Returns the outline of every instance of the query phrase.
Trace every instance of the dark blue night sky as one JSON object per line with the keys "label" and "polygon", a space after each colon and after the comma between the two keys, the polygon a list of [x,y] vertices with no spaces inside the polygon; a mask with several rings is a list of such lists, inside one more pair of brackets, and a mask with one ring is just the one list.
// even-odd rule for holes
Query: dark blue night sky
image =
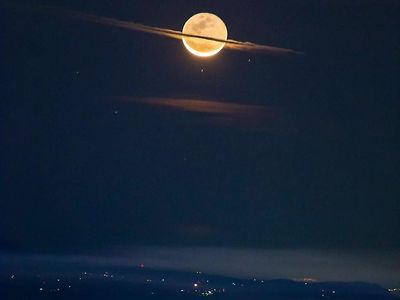
{"label": "dark blue night sky", "polygon": [[[319,253],[374,253],[380,257],[397,257],[400,250],[399,157],[399,19],[400,5],[398,1],[249,1],[124,1],[27,1],[0,3],[0,125],[1,135],[0,158],[0,255],[21,257],[34,255],[98,255],[135,247],[238,249],[263,250],[313,249]],[[222,18],[228,27],[229,38],[301,51],[303,55],[278,55],[225,49],[214,57],[203,59],[191,55],[179,40],[85,21],[51,12],[53,8],[69,10],[180,31],[187,18],[199,12],[211,12]],[[400,274],[399,262],[387,260],[382,264],[367,259],[368,267],[388,265],[387,281],[369,283],[384,284]],[[7,279],[15,270],[11,268],[1,279],[12,290]],[[233,276],[237,273],[209,271],[224,276]]]}

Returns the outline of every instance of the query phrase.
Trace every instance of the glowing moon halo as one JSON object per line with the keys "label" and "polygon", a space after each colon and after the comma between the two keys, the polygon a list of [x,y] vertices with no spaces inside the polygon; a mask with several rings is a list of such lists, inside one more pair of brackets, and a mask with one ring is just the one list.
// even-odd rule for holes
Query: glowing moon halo
{"label": "glowing moon halo", "polygon": [[[226,40],[228,36],[227,28],[223,21],[216,15],[209,13],[198,13],[187,20],[183,28],[182,33],[187,34],[208,37],[214,38],[222,40]],[[209,57],[214,55],[221,51],[226,43],[193,37],[184,37],[182,39],[184,45],[188,51],[197,56],[204,57]]]}

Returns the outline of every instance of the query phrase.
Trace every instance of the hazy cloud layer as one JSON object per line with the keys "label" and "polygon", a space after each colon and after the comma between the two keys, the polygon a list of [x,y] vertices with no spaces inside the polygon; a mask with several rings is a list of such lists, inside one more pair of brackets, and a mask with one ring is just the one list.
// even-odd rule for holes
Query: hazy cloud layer
{"label": "hazy cloud layer", "polygon": [[304,278],[312,278],[318,281],[338,281],[343,282],[360,281],[380,284],[387,287],[400,285],[400,253],[396,252],[337,251],[299,249],[301,250],[267,250],[223,248],[206,248],[140,247],[138,248],[122,248],[106,255],[94,256],[54,256],[28,255],[22,256],[0,255],[0,266],[9,268],[15,265],[19,267],[26,266],[25,271],[32,267],[60,264],[74,265],[73,264],[109,267],[134,267],[142,263],[147,267],[162,270],[195,271],[201,271],[205,273],[243,278],[274,279],[289,279],[300,280]]}

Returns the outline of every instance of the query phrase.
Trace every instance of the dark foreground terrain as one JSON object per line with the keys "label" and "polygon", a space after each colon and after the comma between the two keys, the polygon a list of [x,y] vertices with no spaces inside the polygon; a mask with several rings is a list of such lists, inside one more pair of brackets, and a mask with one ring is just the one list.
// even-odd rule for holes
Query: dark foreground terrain
{"label": "dark foreground terrain", "polygon": [[0,299],[4,300],[13,299],[120,299],[195,299],[204,297],[218,299],[273,299],[278,300],[301,299],[347,299],[351,300],[364,299],[400,299],[382,287],[373,284],[363,283],[322,282],[282,280],[236,279],[227,277],[208,275],[197,272],[191,273],[187,272],[155,271],[142,266],[138,267],[119,267],[112,270],[102,270],[95,268],[88,270],[76,270],[70,267],[66,267],[64,272],[56,271],[33,274],[30,269],[29,274],[22,269],[12,274],[5,274],[3,269],[0,279]]}

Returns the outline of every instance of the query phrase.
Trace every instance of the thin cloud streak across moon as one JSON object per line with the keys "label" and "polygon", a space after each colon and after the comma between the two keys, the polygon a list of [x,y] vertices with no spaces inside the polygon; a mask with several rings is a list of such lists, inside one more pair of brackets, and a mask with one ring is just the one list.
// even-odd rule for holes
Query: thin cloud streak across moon
{"label": "thin cloud streak across moon", "polygon": [[258,52],[273,55],[298,55],[303,53],[295,50],[259,44],[250,42],[244,42],[231,39],[225,40],[215,38],[183,33],[183,32],[175,30],[150,26],[128,21],[123,21],[116,19],[73,11],[48,7],[40,7],[41,11],[51,14],[55,14],[81,20],[99,24],[122,28],[134,31],[149,33],[181,40],[183,36],[186,37],[226,43],[224,48],[233,50],[254,52]]}

